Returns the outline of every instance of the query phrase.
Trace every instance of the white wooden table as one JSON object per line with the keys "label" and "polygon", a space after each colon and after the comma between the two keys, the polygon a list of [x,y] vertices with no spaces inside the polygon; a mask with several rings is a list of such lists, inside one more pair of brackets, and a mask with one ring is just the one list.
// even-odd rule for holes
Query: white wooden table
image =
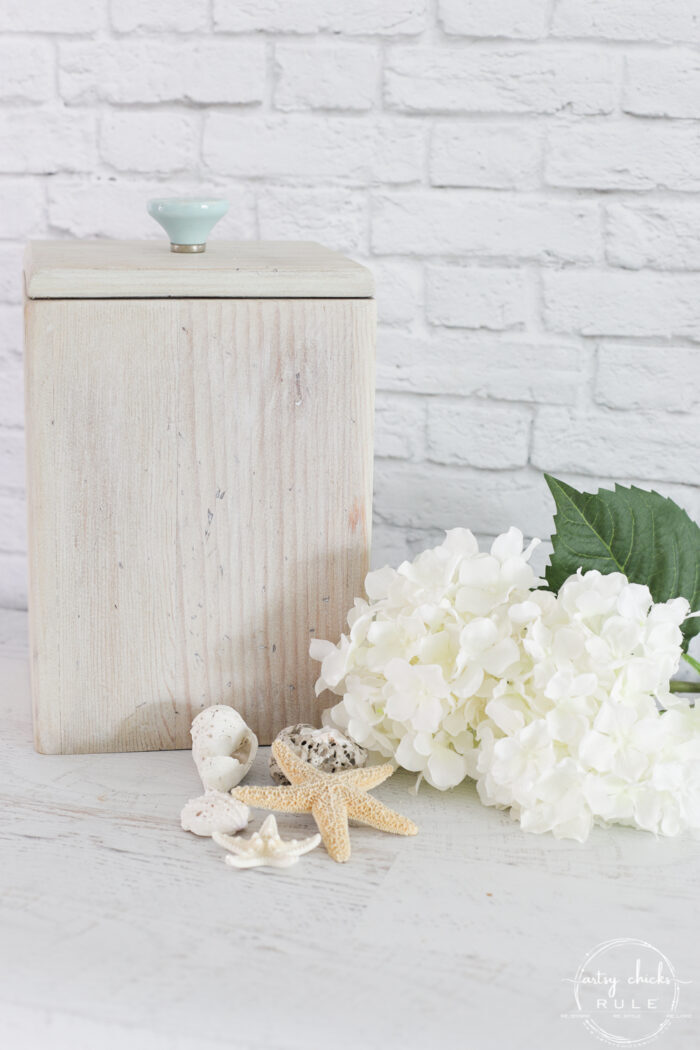
{"label": "white wooden table", "polygon": [[[36,755],[32,749],[24,614],[0,612],[0,678],[3,712],[0,740],[2,806],[0,884],[0,1045],[9,1049],[196,1050],[224,1046],[241,1050],[298,1050],[451,1047],[477,1050],[600,1046],[578,1020],[562,1017],[573,1005],[570,978],[590,948],[615,936],[643,938],[666,953],[684,980],[682,1012],[691,1015],[675,1022],[655,1046],[693,1048],[700,1019],[697,902],[700,880],[700,842],[662,839],[624,829],[596,830],[586,846],[523,834],[503,813],[481,807],[471,784],[444,795],[423,787],[417,797],[410,793],[412,778],[400,773],[376,792],[381,799],[415,819],[421,830],[415,839],[396,838],[368,829],[352,829],[352,861],[337,866],[320,848],[289,871],[236,871],[225,865],[219,847],[179,830],[179,809],[199,788],[188,752],[62,757]],[[279,816],[281,832],[311,833],[311,818]],[[267,749],[261,750],[251,781],[267,782]]]}

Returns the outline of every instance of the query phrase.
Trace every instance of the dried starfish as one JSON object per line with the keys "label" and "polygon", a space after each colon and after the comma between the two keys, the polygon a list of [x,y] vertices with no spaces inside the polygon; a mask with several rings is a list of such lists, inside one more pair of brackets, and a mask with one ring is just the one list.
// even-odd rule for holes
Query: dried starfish
{"label": "dried starfish", "polygon": [[272,745],[272,754],[290,782],[290,786],[278,787],[237,787],[231,793],[234,797],[252,806],[280,811],[313,814],[328,854],[338,862],[348,861],[351,852],[348,823],[348,818],[393,834],[414,835],[419,831],[413,822],[390,809],[365,792],[386,780],[395,770],[391,764],[332,773],[326,773],[316,769],[299,757],[284,743],[277,741]]}
{"label": "dried starfish", "polygon": [[225,859],[228,864],[238,868],[250,868],[264,865],[274,867],[288,867],[296,863],[301,855],[305,854],[319,845],[322,837],[318,834],[303,840],[282,840],[279,834],[275,817],[271,813],[261,826],[260,831],[255,833],[249,838],[236,837],[216,832],[212,836],[214,841],[229,851]]}

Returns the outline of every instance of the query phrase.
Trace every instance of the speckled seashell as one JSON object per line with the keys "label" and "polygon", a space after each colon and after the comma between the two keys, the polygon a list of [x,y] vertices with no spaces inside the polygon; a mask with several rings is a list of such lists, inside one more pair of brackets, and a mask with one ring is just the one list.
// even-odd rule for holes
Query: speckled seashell
{"label": "speckled seashell", "polygon": [[[317,769],[330,773],[342,770],[365,767],[368,751],[350,740],[335,727],[316,728],[307,724],[298,724],[283,729],[275,739],[289,746],[294,753]],[[288,784],[289,782],[270,751],[269,767],[272,778],[277,784]]]}
{"label": "speckled seashell", "polygon": [[217,791],[207,791],[205,794],[186,803],[181,812],[181,825],[183,829],[200,836],[212,836],[215,832],[228,835],[234,834],[246,827],[250,818],[249,806],[233,798],[229,794]]}

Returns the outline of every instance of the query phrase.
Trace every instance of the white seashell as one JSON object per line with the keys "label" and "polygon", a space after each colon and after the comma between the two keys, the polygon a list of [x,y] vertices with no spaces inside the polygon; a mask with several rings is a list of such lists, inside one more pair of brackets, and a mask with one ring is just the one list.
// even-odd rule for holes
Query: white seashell
{"label": "white seashell", "polygon": [[248,807],[228,794],[217,791],[207,791],[204,795],[188,801],[181,811],[181,825],[183,829],[200,836],[211,836],[215,833],[230,835],[245,828],[250,818],[250,812]]}
{"label": "white seashell", "polygon": [[[319,729],[307,724],[298,724],[281,730],[276,739],[288,745],[293,752],[316,768],[324,772],[332,773],[347,769],[361,768],[365,766],[368,754],[367,750],[350,740],[340,730],[330,725]],[[271,776],[276,783],[285,784],[289,783],[270,750],[269,766]]]}
{"label": "white seashell", "polygon": [[205,709],[194,720],[191,727],[192,745],[192,756],[205,789],[209,790],[228,791],[240,783],[250,769],[256,754],[258,745],[257,739],[238,712],[228,705],[218,704]]}

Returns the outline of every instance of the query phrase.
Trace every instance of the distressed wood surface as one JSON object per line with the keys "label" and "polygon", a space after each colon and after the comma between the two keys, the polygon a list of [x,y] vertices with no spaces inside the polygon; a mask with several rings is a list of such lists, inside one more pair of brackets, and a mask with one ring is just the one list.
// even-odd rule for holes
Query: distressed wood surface
{"label": "distressed wood surface", "polygon": [[[319,849],[288,871],[234,871],[224,863],[222,849],[179,830],[179,809],[201,787],[187,752],[109,755],[43,756],[33,752],[23,613],[0,613],[0,676],[2,695],[0,845],[0,1045],[17,1050],[210,1050],[324,1050],[424,1050],[427,1046],[474,1047],[480,1050],[591,1050],[600,1044],[575,1020],[561,1016],[574,1008],[569,979],[594,945],[619,935],[645,939],[667,954],[682,980],[681,1013],[657,1044],[660,1049],[689,1050],[697,1045],[700,977],[695,916],[700,860],[700,844],[690,839],[662,840],[625,828],[595,829],[586,846],[523,834],[504,814],[481,806],[471,784],[444,794],[425,787],[412,795],[413,777],[400,773],[376,790],[377,797],[419,823],[416,838],[397,838],[361,827],[351,829],[353,855],[348,865],[336,865]],[[312,833],[312,819],[279,814],[282,835]],[[267,783],[267,749],[262,749],[248,781]],[[266,814],[256,811],[250,829],[258,828]]]}
{"label": "distressed wood surface", "polygon": [[371,520],[374,300],[92,300],[28,301],[26,370],[31,634],[37,748],[50,753],[187,748],[192,715],[213,702],[233,702],[265,744],[283,726],[318,715],[312,689],[319,668],[307,656],[311,637],[337,638],[367,570]]}
{"label": "distressed wood surface", "polygon": [[87,240],[34,241],[29,243],[25,257],[25,287],[28,298],[152,298],[167,297],[282,298],[289,297],[354,298],[371,297],[374,293],[373,277],[368,269],[338,253],[313,242],[231,242],[212,240],[203,254],[172,254],[167,238],[153,241]]}

